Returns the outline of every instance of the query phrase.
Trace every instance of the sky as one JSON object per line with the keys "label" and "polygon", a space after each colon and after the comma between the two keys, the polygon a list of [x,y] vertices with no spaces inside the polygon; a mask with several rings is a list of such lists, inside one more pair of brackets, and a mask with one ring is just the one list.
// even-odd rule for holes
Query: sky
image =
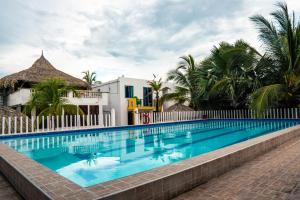
{"label": "sky", "polygon": [[[263,52],[260,42],[257,38],[257,30],[248,18],[256,14],[261,14],[269,18],[268,14],[277,7],[273,5],[278,1],[270,0],[147,0],[27,0],[0,0],[0,77],[25,69],[31,66],[35,60],[39,58],[43,49],[44,56],[58,69],[77,77],[82,78],[82,72],[88,70],[97,72],[97,80],[104,81],[111,80],[123,75],[134,78],[152,79],[152,73],[164,78],[169,70],[175,68],[181,56],[190,54],[194,56],[199,62],[209,55],[210,51],[214,45],[218,45],[222,41],[233,42],[241,38]],[[300,0],[286,0],[290,10],[296,11],[297,19],[300,19]]]}

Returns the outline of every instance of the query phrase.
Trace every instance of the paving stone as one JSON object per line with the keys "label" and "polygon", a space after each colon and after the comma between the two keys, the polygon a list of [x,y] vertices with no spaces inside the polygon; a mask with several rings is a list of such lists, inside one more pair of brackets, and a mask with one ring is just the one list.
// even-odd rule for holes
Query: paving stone
{"label": "paving stone", "polygon": [[15,190],[0,172],[0,199],[3,200],[21,200],[23,199]]}
{"label": "paving stone", "polygon": [[219,177],[213,179],[204,184],[197,187],[192,190],[177,197],[173,200],[188,200],[215,199],[220,200],[229,199],[233,200],[234,199],[242,200],[251,199],[267,200],[272,199],[296,200],[300,200],[300,138],[298,138],[288,142],[269,152],[235,169],[230,171]]}

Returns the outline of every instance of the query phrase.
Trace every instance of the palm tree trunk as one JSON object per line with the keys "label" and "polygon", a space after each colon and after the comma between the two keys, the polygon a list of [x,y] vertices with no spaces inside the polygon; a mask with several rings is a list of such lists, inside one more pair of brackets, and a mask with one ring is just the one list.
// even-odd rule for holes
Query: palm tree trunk
{"label": "palm tree trunk", "polygon": [[157,91],[156,94],[156,112],[159,112],[159,95]]}

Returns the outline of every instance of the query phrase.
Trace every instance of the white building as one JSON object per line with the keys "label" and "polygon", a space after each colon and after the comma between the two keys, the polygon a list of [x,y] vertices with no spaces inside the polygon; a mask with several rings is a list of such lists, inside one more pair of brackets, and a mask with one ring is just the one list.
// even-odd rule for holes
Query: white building
{"label": "white building", "polygon": [[[116,125],[124,125],[133,124],[133,116],[134,106],[131,104],[138,100],[138,105],[137,107],[139,111],[144,111],[151,112],[155,110],[154,94],[152,94],[152,90],[148,83],[148,80],[132,78],[128,78],[123,76],[115,80],[110,81],[94,86],[92,90],[104,93],[108,93],[108,106],[104,106],[104,109],[111,110],[109,109],[114,108],[116,112]],[[168,84],[164,84],[163,87],[167,87],[171,89],[175,88]],[[168,106],[167,104],[163,106]],[[131,101],[134,100],[134,102]]]}

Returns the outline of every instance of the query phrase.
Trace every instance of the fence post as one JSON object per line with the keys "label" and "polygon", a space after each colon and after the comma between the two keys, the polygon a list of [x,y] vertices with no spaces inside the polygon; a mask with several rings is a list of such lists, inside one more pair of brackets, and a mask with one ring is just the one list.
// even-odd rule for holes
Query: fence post
{"label": "fence post", "polygon": [[77,114],[79,115],[76,115],[76,128],[79,128],[81,125],[81,115]]}
{"label": "fence post", "polygon": [[45,128],[45,123],[44,120],[45,122],[45,117],[43,115],[42,118],[42,132],[44,132]]}
{"label": "fence post", "polygon": [[70,129],[72,129],[73,125],[73,115],[70,115]]}
{"label": "fence post", "polygon": [[38,133],[39,131],[39,116],[37,116],[36,119],[36,124],[37,128],[36,129]]}
{"label": "fence post", "polygon": [[50,129],[50,116],[45,117],[47,118],[47,131],[51,130]]}
{"label": "fence post", "polygon": [[116,122],[115,124],[115,110],[113,107],[111,110],[111,126],[115,126]]}
{"label": "fence post", "polygon": [[52,130],[55,130],[55,124],[54,119],[54,115],[51,116],[52,120],[51,119],[52,126]]}
{"label": "fence post", "polygon": [[24,117],[20,116],[20,133],[23,133],[23,118]]}
{"label": "fence post", "polygon": [[34,132],[34,120],[35,122],[34,116],[31,116],[31,132]]}
{"label": "fence post", "polygon": [[17,116],[15,116],[14,119],[14,133],[15,133],[19,132],[17,130]]}
{"label": "fence post", "polygon": [[59,115],[57,115],[56,118],[56,124],[57,122],[56,127],[57,125],[57,131],[59,128],[59,124],[60,126],[59,120],[60,122],[59,118]]}
{"label": "fence post", "polygon": [[29,124],[28,116],[26,116],[26,133],[28,133],[28,122]]}
{"label": "fence post", "polygon": [[82,118],[82,125],[83,127],[86,126],[86,118],[89,116],[85,117],[85,115],[83,115]]}
{"label": "fence post", "polygon": [[65,125],[64,121],[65,119],[64,115],[61,115],[61,128],[63,131],[64,128],[64,123]]}
{"label": "fence post", "polygon": [[69,125],[69,119],[70,115],[65,115],[64,120],[67,120],[65,121],[66,123],[64,124],[64,128],[68,129]]}
{"label": "fence post", "polygon": [[6,134],[5,133],[5,117],[2,117],[2,135]]}
{"label": "fence post", "polygon": [[11,117],[9,115],[8,120],[8,134],[11,134]]}

